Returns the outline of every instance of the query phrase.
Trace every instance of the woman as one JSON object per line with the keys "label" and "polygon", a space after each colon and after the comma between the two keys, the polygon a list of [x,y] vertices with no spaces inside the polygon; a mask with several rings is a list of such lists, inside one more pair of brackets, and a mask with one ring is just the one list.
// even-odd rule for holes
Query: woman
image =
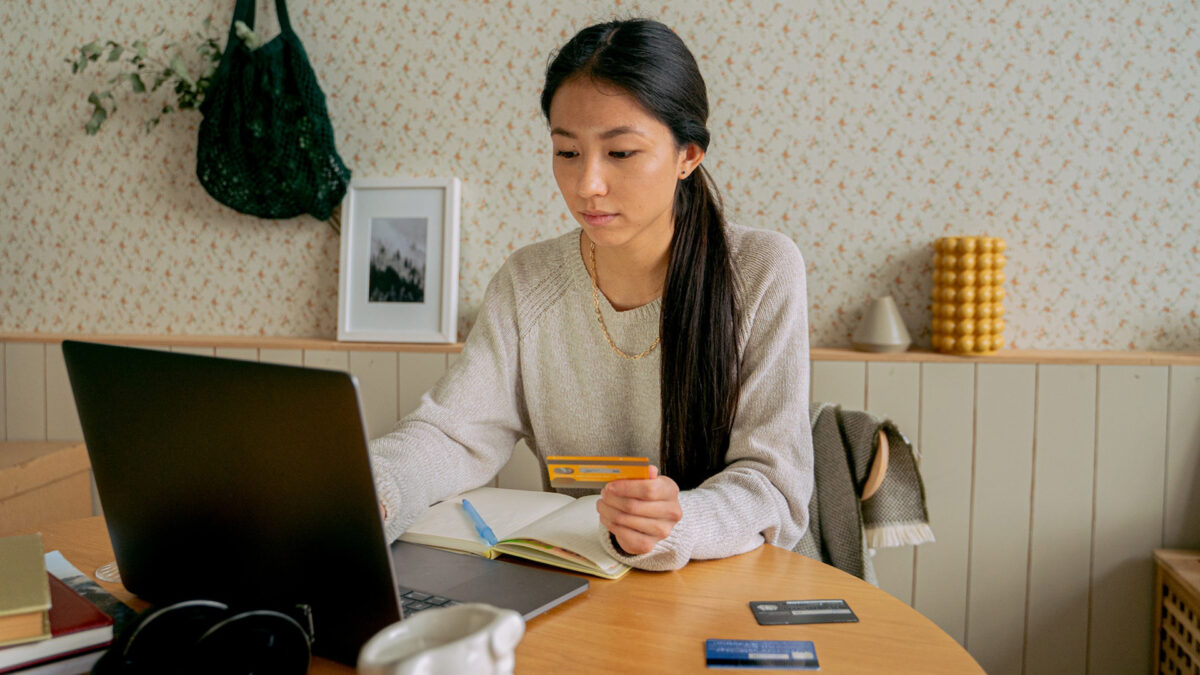
{"label": "woman", "polygon": [[549,63],[541,104],[549,124],[556,184],[581,229],[516,251],[493,279],[459,361],[390,434],[372,443],[372,456],[389,537],[397,537],[430,504],[489,482],[508,460],[516,441],[524,438],[542,460],[549,455],[633,455],[651,458],[652,478],[607,483],[597,504],[603,546],[617,559],[640,569],[675,570],[691,560],[739,555],[767,541],[790,549],[805,531],[812,484],[812,454],[808,412],[808,333],[803,260],[793,242],[778,233],[727,226],[703,161],[708,144],[706,87],[691,52],[671,30],[656,21],[632,20],[590,26],[571,39]]}

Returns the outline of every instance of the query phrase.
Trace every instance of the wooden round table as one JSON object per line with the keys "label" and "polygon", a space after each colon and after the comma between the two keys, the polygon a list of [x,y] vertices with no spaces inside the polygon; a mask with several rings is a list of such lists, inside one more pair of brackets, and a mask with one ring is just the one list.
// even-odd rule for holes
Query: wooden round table
{"label": "wooden round table", "polygon": [[[706,672],[704,649],[705,639],[805,640],[814,642],[822,673],[984,673],[969,654],[933,622],[884,591],[824,564],[777,547],[763,546],[749,553],[721,560],[692,562],[679,571],[664,573],[633,571],[617,582],[592,578],[589,591],[531,620],[516,655],[518,673],[567,672],[575,673]],[[59,522],[41,529],[45,550],[60,550],[71,563],[89,575],[114,557],[102,517]],[[776,601],[802,599],[844,599],[859,618],[858,623],[758,626],[747,604],[751,601]],[[309,673],[352,673],[354,669],[325,659],[315,659]],[[100,584],[139,610],[146,606],[118,584]]]}

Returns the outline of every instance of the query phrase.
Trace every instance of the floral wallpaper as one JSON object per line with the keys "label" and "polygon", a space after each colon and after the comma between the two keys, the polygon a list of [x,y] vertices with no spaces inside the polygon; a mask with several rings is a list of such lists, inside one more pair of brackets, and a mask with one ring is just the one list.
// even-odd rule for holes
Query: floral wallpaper
{"label": "floral wallpaper", "polygon": [[[929,346],[933,241],[946,235],[989,235],[1008,242],[1006,341],[1016,348],[1200,350],[1200,171],[1200,4],[1191,0],[1068,1],[1028,0],[736,2],[729,0],[630,2],[439,0],[380,1],[291,0],[291,18],[324,88],[341,155],[356,177],[457,177],[463,180],[459,328],[468,331],[490,277],[513,249],[573,228],[550,174],[550,144],[537,104],[542,74],[550,52],[580,27],[613,16],[651,16],[675,28],[696,54],[709,86],[713,142],[706,164],[722,188],[732,221],[791,235],[807,258],[812,342],[821,346],[845,346],[873,297],[894,295],[916,344]],[[269,222],[232,212],[209,198],[195,178],[196,111],[172,114],[148,134],[141,128],[164,98],[124,95],[98,135],[86,136],[87,95],[115,73],[100,63],[72,76],[72,48],[97,38],[129,41],[161,31],[165,40],[185,40],[210,15],[224,40],[233,0],[15,0],[0,4],[0,111],[0,331],[335,336],[339,240],[330,227],[309,217]],[[260,29],[273,32],[273,3],[259,0]]]}

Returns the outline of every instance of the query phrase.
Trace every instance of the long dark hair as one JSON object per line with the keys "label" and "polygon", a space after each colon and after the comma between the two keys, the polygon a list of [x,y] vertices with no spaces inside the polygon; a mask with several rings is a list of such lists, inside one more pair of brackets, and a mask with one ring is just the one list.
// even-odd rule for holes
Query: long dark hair
{"label": "long dark hair", "polygon": [[[738,400],[739,379],[737,333],[738,311],[721,199],[703,165],[677,184],[674,200],[674,230],[662,305],[661,328],[661,464],[663,473],[674,479],[683,489],[692,489],[723,468]],[[681,39],[666,26],[653,20],[635,19],[593,25],[581,31],[559,50],[548,66],[540,104],[548,121],[554,92],[566,81],[578,75],[617,86],[670,129],[679,148],[694,143],[704,151],[709,145],[707,92],[695,59]]]}

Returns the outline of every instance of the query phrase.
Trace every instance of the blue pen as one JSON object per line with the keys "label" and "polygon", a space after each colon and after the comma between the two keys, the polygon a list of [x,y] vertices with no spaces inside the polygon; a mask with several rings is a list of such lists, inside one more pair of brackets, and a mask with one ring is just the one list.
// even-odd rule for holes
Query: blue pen
{"label": "blue pen", "polygon": [[475,528],[482,539],[491,546],[495,546],[498,542],[493,532],[480,515],[467,499],[463,499],[461,503],[464,509],[474,523]]}

